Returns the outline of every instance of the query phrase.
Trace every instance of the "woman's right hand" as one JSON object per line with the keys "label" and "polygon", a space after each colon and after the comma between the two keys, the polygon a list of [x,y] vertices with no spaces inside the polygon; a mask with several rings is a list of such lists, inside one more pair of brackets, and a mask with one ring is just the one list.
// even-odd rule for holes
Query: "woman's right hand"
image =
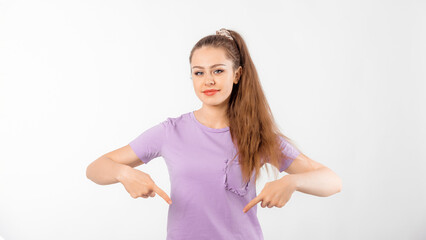
{"label": "woman's right hand", "polygon": [[119,182],[121,182],[129,194],[134,198],[141,197],[146,198],[150,197],[154,197],[156,193],[166,201],[167,203],[172,204],[170,197],[161,189],[157,186],[149,175],[139,170],[129,167],[125,167],[122,173],[118,179]]}

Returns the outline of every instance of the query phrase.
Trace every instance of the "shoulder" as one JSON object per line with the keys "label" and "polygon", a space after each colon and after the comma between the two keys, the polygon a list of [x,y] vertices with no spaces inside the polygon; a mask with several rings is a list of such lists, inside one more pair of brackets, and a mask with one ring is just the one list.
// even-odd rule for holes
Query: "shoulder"
{"label": "shoulder", "polygon": [[190,115],[191,112],[186,112],[188,113],[184,113],[178,116],[172,117],[167,117],[167,119],[160,123],[163,125],[167,128],[176,128],[180,126],[186,122],[190,120],[191,116]]}

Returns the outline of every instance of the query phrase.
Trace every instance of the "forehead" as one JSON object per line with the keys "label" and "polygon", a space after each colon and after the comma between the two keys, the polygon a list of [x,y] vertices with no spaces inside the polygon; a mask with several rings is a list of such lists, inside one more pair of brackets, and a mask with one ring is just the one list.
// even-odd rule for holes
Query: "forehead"
{"label": "forehead", "polygon": [[230,63],[230,60],[226,58],[225,50],[221,48],[206,47],[202,47],[194,51],[192,58],[191,66],[197,65],[198,66],[202,66],[206,67],[214,64],[221,63]]}

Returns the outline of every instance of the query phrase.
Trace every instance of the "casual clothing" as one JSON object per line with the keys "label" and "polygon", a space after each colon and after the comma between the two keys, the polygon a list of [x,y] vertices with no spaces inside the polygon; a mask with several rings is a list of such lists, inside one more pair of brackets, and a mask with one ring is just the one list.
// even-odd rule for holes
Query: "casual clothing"
{"label": "casual clothing", "polygon": [[[167,240],[202,240],[206,239],[225,240],[263,240],[263,234],[257,216],[257,205],[253,206],[247,213],[243,213],[243,209],[256,195],[256,187],[254,181],[254,171],[248,184],[244,185],[238,159],[230,161],[237,152],[232,142],[229,127],[218,129],[207,127],[197,120],[193,112],[189,112],[175,118],[170,118],[146,130],[130,142],[129,144],[141,161],[147,163],[153,159],[162,156],[167,166],[170,178],[171,188],[170,197],[173,203],[169,206],[167,228]],[[282,160],[280,172],[285,170],[299,154],[297,150],[280,136],[281,143],[288,158]]]}

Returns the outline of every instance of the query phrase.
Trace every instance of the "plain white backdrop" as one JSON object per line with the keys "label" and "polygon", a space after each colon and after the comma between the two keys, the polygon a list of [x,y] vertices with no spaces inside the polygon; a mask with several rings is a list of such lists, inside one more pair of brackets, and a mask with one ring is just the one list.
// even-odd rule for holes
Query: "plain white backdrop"
{"label": "plain white backdrop", "polygon": [[[103,1],[99,0],[71,1],[8,1],[0,0],[0,236],[6,240],[67,239],[165,239],[168,206],[161,197],[133,199],[121,184],[100,186],[86,178],[86,167],[100,156],[125,145],[145,130],[169,117],[175,117],[201,107],[201,102],[195,95],[190,77],[189,53],[194,44],[201,38],[223,27],[238,31],[245,39],[276,121],[284,134],[290,137],[307,156],[329,167],[343,179],[342,192],[326,198],[296,192],[283,208],[262,208],[258,203],[258,216],[266,239],[426,239],[426,140],[426,1],[263,1]],[[136,168],[151,175],[159,187],[170,193],[169,175],[162,157]],[[265,175],[257,185],[258,194],[269,179]]]}

